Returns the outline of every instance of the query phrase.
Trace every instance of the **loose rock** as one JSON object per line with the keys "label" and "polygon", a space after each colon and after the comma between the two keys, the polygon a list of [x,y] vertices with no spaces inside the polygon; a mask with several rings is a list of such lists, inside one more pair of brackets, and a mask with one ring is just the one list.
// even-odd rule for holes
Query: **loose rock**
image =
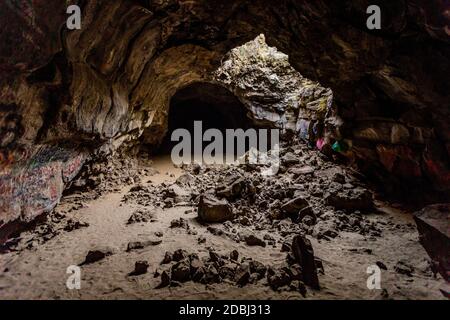
{"label": "loose rock", "polygon": [[106,249],[98,249],[96,250],[92,250],[88,252],[86,256],[84,261],[79,265],[81,266],[91,264],[99,261],[104,259],[104,258],[113,254],[114,253],[110,250]]}
{"label": "loose rock", "polygon": [[147,271],[149,267],[149,263],[146,261],[138,261],[135,263],[135,267],[134,271],[129,274],[129,276],[138,276],[147,273]]}
{"label": "loose rock", "polygon": [[257,246],[266,247],[266,242],[252,234],[245,236],[245,241],[247,245],[252,246]]}
{"label": "loose rock", "polygon": [[152,239],[148,240],[142,241],[137,241],[128,243],[127,248],[128,253],[130,251],[141,249],[143,249],[150,246],[156,246],[162,243],[162,240],[160,239]]}
{"label": "loose rock", "polygon": [[224,222],[233,219],[233,215],[231,207],[226,200],[219,200],[211,196],[204,195],[200,197],[200,201],[198,207],[198,217],[204,222],[209,222],[213,223]]}

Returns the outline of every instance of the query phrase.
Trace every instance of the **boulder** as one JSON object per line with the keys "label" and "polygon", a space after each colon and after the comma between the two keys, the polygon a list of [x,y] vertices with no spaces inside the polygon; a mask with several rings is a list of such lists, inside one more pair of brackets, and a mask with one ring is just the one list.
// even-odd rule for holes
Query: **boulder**
{"label": "boulder", "polygon": [[269,270],[267,280],[270,286],[273,290],[277,290],[281,287],[289,285],[291,283],[291,279],[288,273],[284,270],[280,268],[275,270],[271,269]]}
{"label": "boulder", "polygon": [[149,267],[149,263],[146,261],[137,261],[135,264],[135,269],[128,275],[131,276],[136,276],[141,275],[147,273],[147,271]]}
{"label": "boulder", "polygon": [[99,261],[104,259],[104,258],[113,254],[114,253],[112,249],[104,248],[106,249],[101,248],[103,249],[95,249],[88,251],[84,261],[79,265],[81,266],[91,264]]}
{"label": "boulder", "polygon": [[182,249],[179,249],[175,251],[172,257],[172,260],[176,262],[178,262],[187,258],[188,257],[188,253],[187,251]]}
{"label": "boulder", "polygon": [[209,259],[210,261],[220,263],[222,259],[221,258],[215,251],[210,250],[209,253],[209,257],[210,257]]}
{"label": "boulder", "polygon": [[414,214],[414,219],[418,228],[420,242],[427,252],[433,261],[438,272],[448,281],[450,281],[450,204],[437,204],[426,207]]}
{"label": "boulder", "polygon": [[161,263],[162,264],[168,264],[173,261],[173,254],[170,252],[165,252],[165,254],[164,258]]}
{"label": "boulder", "polygon": [[235,198],[242,194],[246,187],[245,179],[241,177],[235,177],[237,178],[231,181],[225,181],[225,183],[221,185],[219,185],[216,189],[216,194],[220,197],[222,197],[230,200]]}
{"label": "boulder", "polygon": [[250,268],[248,264],[243,264],[239,266],[238,266],[235,271],[235,281],[238,286],[242,287],[249,283],[251,273],[250,272]]}
{"label": "boulder", "polygon": [[163,288],[169,286],[171,281],[170,275],[167,271],[163,271],[161,275],[161,281],[159,285],[155,288],[158,289]]}
{"label": "boulder", "polygon": [[175,183],[167,188],[168,189],[164,190],[163,195],[164,199],[168,199],[166,198],[172,199],[177,203],[188,201],[190,196],[190,193],[183,188],[179,186],[179,185]]}
{"label": "boulder", "polygon": [[151,211],[143,209],[139,209],[132,213],[132,214],[128,220],[127,223],[129,225],[137,223],[142,223],[152,221],[153,217],[153,213]]}
{"label": "boulder", "polygon": [[181,261],[172,266],[171,270],[172,278],[173,281],[181,282],[185,282],[190,280],[191,272],[190,263],[189,259],[185,259]]}
{"label": "boulder", "polygon": [[239,252],[237,250],[233,250],[230,254],[230,259],[233,261],[238,261],[239,256]]}
{"label": "boulder", "polygon": [[450,283],[448,282],[444,283],[439,289],[440,291],[443,295],[445,297],[448,299],[450,299]]}
{"label": "boulder", "polygon": [[382,262],[381,261],[377,261],[376,264],[380,269],[384,270],[388,270],[387,266]]}
{"label": "boulder", "polygon": [[204,266],[203,262],[201,261],[197,255],[192,255],[189,257],[190,261],[190,271],[192,276],[201,268]]}
{"label": "boulder", "polygon": [[317,217],[311,207],[306,207],[299,212],[298,217],[298,221],[299,223],[303,223],[306,225],[311,226],[315,225],[317,221]]}
{"label": "boulder", "polygon": [[183,218],[178,218],[180,219],[175,219],[171,221],[170,226],[170,228],[180,228],[188,230],[190,229],[189,225],[187,220]]}
{"label": "boulder", "polygon": [[315,168],[311,166],[304,166],[300,167],[294,167],[289,169],[288,172],[293,174],[295,179],[299,177],[300,176],[311,174],[315,172]]}
{"label": "boulder", "polygon": [[249,262],[249,266],[251,274],[256,274],[258,280],[264,278],[264,277],[266,274],[267,268],[265,265],[258,261],[253,260]]}
{"label": "boulder", "polygon": [[282,204],[281,210],[285,213],[291,215],[299,213],[299,211],[308,207],[309,207],[309,204],[307,200],[300,196],[289,201],[283,205]]}
{"label": "boulder", "polygon": [[129,252],[135,250],[143,249],[150,246],[156,246],[162,243],[162,240],[160,239],[154,238],[156,239],[150,239],[142,241],[129,242],[127,246],[127,252]]}
{"label": "boulder", "polygon": [[227,172],[221,182],[216,188],[216,195],[221,198],[225,198],[229,199],[237,197],[245,191],[246,187],[246,181],[244,177],[240,173],[236,172]]}
{"label": "boulder", "polygon": [[303,275],[302,268],[297,264],[292,264],[294,265],[290,266],[289,270],[286,270],[290,276],[293,281],[298,280],[298,281],[302,281],[303,279]]}
{"label": "boulder", "polygon": [[204,222],[217,223],[224,222],[228,220],[232,220],[234,216],[232,212],[232,209],[227,200],[220,200],[212,196],[208,195],[202,195],[199,202],[198,209],[198,218]]}
{"label": "boulder", "polygon": [[221,280],[219,273],[216,267],[211,264],[205,268],[205,273],[203,277],[200,282],[206,284],[219,283]]}
{"label": "boulder", "polygon": [[203,282],[203,278],[204,278],[206,274],[206,270],[205,267],[200,267],[200,268],[196,270],[192,276],[192,280],[195,282]]}
{"label": "boulder", "polygon": [[300,161],[298,156],[291,152],[287,152],[282,158],[282,162],[285,166],[289,167],[293,165],[298,164]]}
{"label": "boulder", "polygon": [[235,280],[236,276],[236,264],[232,263],[228,263],[226,264],[220,268],[219,273],[221,278],[223,279],[227,279],[233,281]]}
{"label": "boulder", "polygon": [[191,169],[192,169],[193,174],[196,175],[200,174],[202,168],[201,165],[200,165],[196,163],[194,164],[193,164]]}
{"label": "boulder", "polygon": [[300,265],[302,272],[303,276],[303,280],[305,284],[315,289],[320,289],[319,282],[313,248],[309,240],[305,237],[301,235],[296,235],[293,240],[292,247],[292,252],[295,258],[296,262]]}
{"label": "boulder", "polygon": [[244,239],[245,239],[245,243],[249,246],[257,246],[266,247],[266,245],[265,241],[252,234],[248,234],[250,235],[246,235]]}
{"label": "boulder", "polygon": [[360,188],[355,188],[355,189],[336,191],[329,194],[325,197],[326,204],[332,206],[337,209],[348,210],[361,210],[361,211],[373,209],[373,200],[372,193],[366,189]]}

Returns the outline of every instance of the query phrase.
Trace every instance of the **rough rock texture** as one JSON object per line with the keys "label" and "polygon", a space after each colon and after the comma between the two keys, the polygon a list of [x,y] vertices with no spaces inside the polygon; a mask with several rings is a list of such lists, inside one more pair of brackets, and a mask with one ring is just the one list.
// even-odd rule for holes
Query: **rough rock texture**
{"label": "rough rock texture", "polygon": [[[269,121],[287,129],[297,129],[307,139],[320,128],[311,123],[331,110],[330,128],[343,127],[325,136],[325,142],[358,164],[374,178],[388,181],[386,191],[393,192],[403,185],[415,183],[423,189],[433,188],[443,193],[448,192],[450,184],[449,158],[450,146],[447,79],[450,63],[448,4],[446,0],[375,1],[381,6],[383,17],[382,30],[373,32],[366,29],[366,8],[372,1],[317,1],[265,0],[249,2],[244,0],[146,1],[116,0],[71,1],[82,6],[82,30],[69,32],[65,27],[67,2],[55,0],[45,1],[4,0],[0,4],[0,187],[2,194],[0,208],[0,224],[29,220],[53,207],[66,184],[80,168],[86,156],[99,149],[108,152],[146,132],[156,142],[162,138],[167,127],[167,111],[171,97],[181,88],[196,82],[223,82],[253,113],[252,118],[265,124]],[[249,46],[266,57],[275,57],[277,62],[255,61],[257,68],[237,85],[232,79],[240,73],[229,70],[230,66],[240,66],[234,60],[245,47],[231,52],[224,60],[226,53],[254,38],[263,33],[268,43],[288,55],[291,65],[304,76],[333,89],[336,109],[331,106],[331,92],[302,78],[288,77],[296,72],[287,66],[287,56],[261,45],[261,38]],[[65,149],[61,158],[52,159],[54,147]],[[273,67],[275,71],[261,72],[267,66]],[[307,85],[298,89],[297,83]]]}
{"label": "rough rock texture", "polygon": [[249,113],[256,123],[269,127],[276,127],[292,131],[303,129],[302,135],[306,137],[310,134],[310,123],[319,120],[323,121],[326,115],[331,115],[333,99],[332,91],[321,86],[305,78],[290,65],[289,57],[275,48],[267,45],[264,35],[260,35],[255,40],[234,49],[229,53],[215,74],[216,80],[233,91],[249,109]]}
{"label": "rough rock texture", "polygon": [[87,156],[86,154],[78,151],[59,147],[52,147],[43,145],[35,148],[25,149],[20,154],[16,149],[13,153],[8,153],[10,163],[6,163],[0,170],[0,227],[4,223],[16,221],[12,228],[5,228],[4,232],[0,232],[0,242],[5,240],[9,233],[14,232],[18,225],[16,225],[30,222],[38,216],[51,210],[58,204],[66,184],[74,178],[79,171]]}
{"label": "rough rock texture", "polygon": [[304,281],[305,283],[315,289],[320,289],[318,276],[317,273],[317,269],[314,256],[314,251],[312,246],[309,240],[303,236],[298,235],[294,237],[292,245],[292,251],[294,256],[296,260],[300,265],[302,269]]}
{"label": "rough rock texture", "polygon": [[438,204],[429,206],[416,213],[414,216],[420,236],[420,241],[432,259],[438,272],[442,275],[443,278],[450,282],[450,204]]}
{"label": "rough rock texture", "polygon": [[373,197],[371,193],[366,189],[354,188],[340,193],[336,192],[331,193],[326,195],[325,199],[326,203],[332,206],[337,209],[350,210],[358,210],[365,211],[373,209]]}
{"label": "rough rock texture", "polygon": [[216,198],[211,196],[206,195],[201,197],[199,202],[198,211],[198,215],[200,219],[204,222],[222,222],[233,219],[234,215],[233,216],[232,208],[226,200],[220,200]]}
{"label": "rough rock texture", "polygon": [[[37,69],[47,64],[51,59],[54,54],[61,50],[61,41],[59,31],[61,26],[65,20],[66,3],[59,1],[50,1],[40,0],[31,2],[27,1],[9,0],[0,2],[1,26],[1,30],[0,37],[2,45],[0,49],[0,69],[2,72],[2,82],[6,80],[9,75],[11,80],[15,74],[22,72],[29,72]],[[52,18],[48,19],[51,13]]]}

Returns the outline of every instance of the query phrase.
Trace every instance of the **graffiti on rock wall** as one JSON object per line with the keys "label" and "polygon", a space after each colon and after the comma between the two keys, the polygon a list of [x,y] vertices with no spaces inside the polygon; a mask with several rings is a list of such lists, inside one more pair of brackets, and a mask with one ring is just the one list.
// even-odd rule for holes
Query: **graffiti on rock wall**
{"label": "graffiti on rock wall", "polygon": [[30,161],[29,167],[33,169],[33,168],[37,168],[42,166],[46,166],[49,162],[66,162],[70,160],[73,156],[73,151],[61,147],[55,146],[41,146]]}
{"label": "graffiti on rock wall", "polygon": [[22,162],[19,164],[13,161],[9,168],[0,173],[0,214],[3,220],[0,224],[8,222],[19,218],[23,221],[29,221],[41,214],[50,211],[58,204],[66,184],[76,176],[86,159],[86,154],[73,148],[65,148],[57,146],[48,146],[43,145],[28,149],[30,150],[21,158]]}
{"label": "graffiti on rock wall", "polygon": [[63,169],[62,174],[63,172],[63,177],[64,183],[67,183],[74,179],[75,177],[80,171],[83,165],[86,160],[86,155],[84,154],[80,154],[68,162]]}

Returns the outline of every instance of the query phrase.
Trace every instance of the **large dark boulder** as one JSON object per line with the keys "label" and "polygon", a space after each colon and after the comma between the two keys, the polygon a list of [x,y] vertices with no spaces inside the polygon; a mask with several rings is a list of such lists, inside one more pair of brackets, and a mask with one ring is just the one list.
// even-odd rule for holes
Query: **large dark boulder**
{"label": "large dark boulder", "polygon": [[450,204],[437,204],[426,207],[413,215],[418,229],[420,242],[423,246],[433,261],[434,265],[446,281],[450,281]]}
{"label": "large dark boulder", "polygon": [[314,256],[314,251],[311,242],[305,237],[301,235],[298,235],[294,237],[292,245],[292,252],[294,256],[296,261],[301,267],[303,274],[303,279],[305,284],[315,289],[320,289],[319,281],[317,272],[317,268]]}
{"label": "large dark boulder", "polygon": [[198,217],[204,222],[217,223],[222,222],[233,219],[233,215],[231,206],[229,205],[228,201],[224,200],[220,200],[212,196],[208,195],[203,195],[205,196],[201,196],[198,207]]}

